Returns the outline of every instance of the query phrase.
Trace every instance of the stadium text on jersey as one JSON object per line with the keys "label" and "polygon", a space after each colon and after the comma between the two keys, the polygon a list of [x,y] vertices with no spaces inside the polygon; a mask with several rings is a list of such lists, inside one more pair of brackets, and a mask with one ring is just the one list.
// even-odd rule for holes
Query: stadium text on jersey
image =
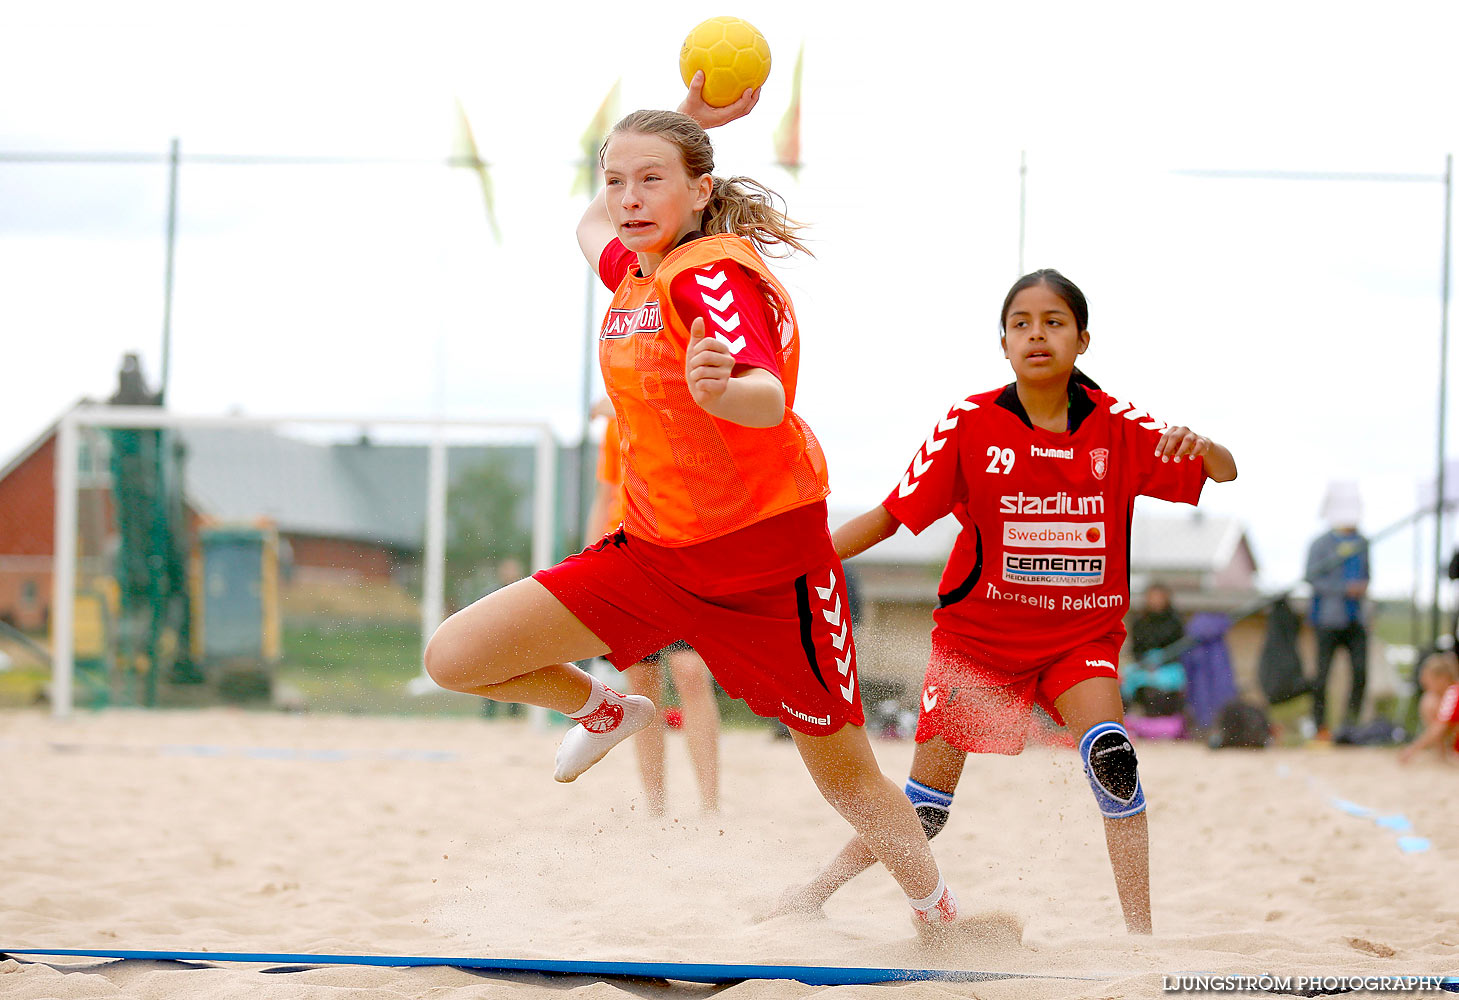
{"label": "stadium text on jersey", "polygon": [[1101,515],[1105,513],[1104,495],[1073,497],[1063,492],[1047,497],[1030,496],[1020,493],[1015,496],[1000,496],[1000,509],[1002,513],[1015,514],[1048,514]]}

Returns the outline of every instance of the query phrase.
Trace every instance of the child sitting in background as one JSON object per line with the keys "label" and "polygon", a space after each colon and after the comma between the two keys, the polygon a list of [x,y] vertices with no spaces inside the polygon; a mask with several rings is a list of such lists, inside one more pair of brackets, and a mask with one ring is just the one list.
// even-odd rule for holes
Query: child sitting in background
{"label": "child sitting in background", "polygon": [[1406,764],[1425,749],[1433,748],[1443,760],[1459,750],[1459,658],[1452,652],[1438,652],[1427,657],[1420,666],[1419,682],[1423,692],[1419,705],[1420,733],[1414,741],[1400,751],[1399,761]]}

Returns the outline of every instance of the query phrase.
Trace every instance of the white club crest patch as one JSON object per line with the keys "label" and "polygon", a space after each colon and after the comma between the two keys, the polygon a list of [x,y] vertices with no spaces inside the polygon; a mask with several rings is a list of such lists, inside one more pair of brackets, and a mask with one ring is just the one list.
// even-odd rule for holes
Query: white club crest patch
{"label": "white club crest patch", "polygon": [[1098,480],[1105,479],[1108,469],[1108,462],[1109,450],[1105,448],[1097,448],[1090,451],[1091,469],[1093,476]]}

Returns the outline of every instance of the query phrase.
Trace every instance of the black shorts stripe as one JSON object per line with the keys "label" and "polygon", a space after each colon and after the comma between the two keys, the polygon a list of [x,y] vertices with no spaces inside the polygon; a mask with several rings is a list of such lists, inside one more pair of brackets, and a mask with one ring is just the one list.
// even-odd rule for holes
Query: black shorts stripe
{"label": "black shorts stripe", "polygon": [[797,610],[800,626],[800,637],[807,660],[814,675],[823,688],[829,692],[829,688],[826,683],[818,665],[812,630],[814,622],[810,605],[808,587],[808,576],[802,575],[796,579],[795,584],[797,603]]}
{"label": "black shorts stripe", "polygon": [[976,556],[974,566],[967,578],[953,590],[945,594],[939,593],[938,598],[940,609],[965,599],[971,592],[980,577],[983,559],[983,554],[980,529],[974,524],[975,530]]}

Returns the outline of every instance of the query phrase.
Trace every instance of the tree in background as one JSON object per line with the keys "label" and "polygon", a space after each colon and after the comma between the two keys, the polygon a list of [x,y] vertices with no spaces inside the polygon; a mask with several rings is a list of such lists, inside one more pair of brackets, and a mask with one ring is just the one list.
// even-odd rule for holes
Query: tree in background
{"label": "tree in background", "polygon": [[507,461],[493,455],[460,475],[450,490],[447,507],[446,597],[452,611],[523,576],[530,556],[530,486],[512,472]]}

